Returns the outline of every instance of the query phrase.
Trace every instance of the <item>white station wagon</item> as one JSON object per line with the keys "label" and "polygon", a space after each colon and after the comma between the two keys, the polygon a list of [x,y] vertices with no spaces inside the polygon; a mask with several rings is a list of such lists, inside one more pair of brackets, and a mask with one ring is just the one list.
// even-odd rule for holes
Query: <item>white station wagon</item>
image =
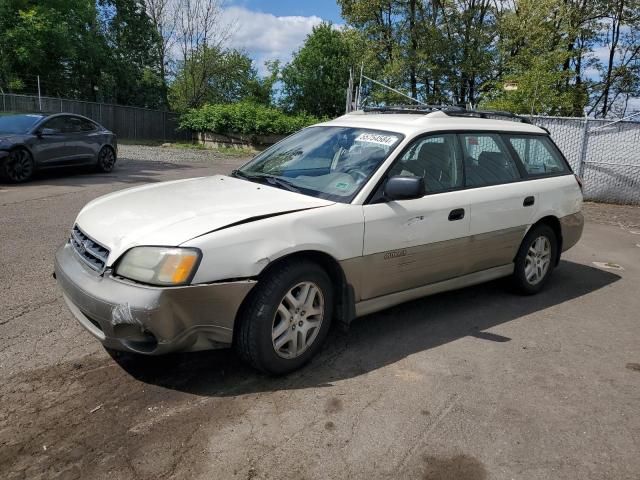
{"label": "white station wagon", "polygon": [[68,241],[55,255],[55,273],[69,308],[82,325],[107,348],[152,355],[176,351],[194,351],[233,345],[244,360],[267,373],[282,374],[300,367],[318,352],[332,322],[347,326],[353,319],[419,297],[507,276],[523,294],[540,292],[563,253],[580,239],[583,227],[581,184],[546,131],[518,117],[495,119],[505,114],[436,107],[419,111],[400,108],[383,108],[357,112],[302,130],[261,153],[230,176],[219,175],[153,184],[115,192],[90,202],[79,213]]}

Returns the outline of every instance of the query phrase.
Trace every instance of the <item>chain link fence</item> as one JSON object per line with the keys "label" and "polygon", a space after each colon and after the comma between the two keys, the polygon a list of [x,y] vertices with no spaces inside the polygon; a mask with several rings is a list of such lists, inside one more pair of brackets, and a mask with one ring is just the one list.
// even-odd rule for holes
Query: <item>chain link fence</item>
{"label": "chain link fence", "polygon": [[119,139],[138,141],[170,141],[181,140],[190,141],[192,132],[178,131],[178,114],[165,111],[118,105],[65,99],[61,98],[11,94],[0,94],[0,112],[31,113],[40,111],[50,113],[73,113],[85,116],[96,121],[115,133]]}
{"label": "chain link fence", "polygon": [[565,155],[575,173],[582,177],[584,184],[584,195],[586,200],[612,203],[640,205],[640,122],[603,120],[599,119],[552,117],[535,116],[530,118],[532,123],[548,129],[553,139]]}

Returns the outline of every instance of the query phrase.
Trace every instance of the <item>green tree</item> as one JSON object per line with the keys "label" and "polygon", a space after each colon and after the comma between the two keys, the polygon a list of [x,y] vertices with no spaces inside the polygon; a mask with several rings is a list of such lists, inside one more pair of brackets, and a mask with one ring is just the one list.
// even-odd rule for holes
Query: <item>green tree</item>
{"label": "green tree", "polygon": [[36,77],[40,76],[42,90],[44,94],[89,98],[94,98],[94,87],[99,83],[101,66],[105,58],[106,46],[100,32],[95,1],[89,0],[3,0],[0,4],[0,83],[5,89],[15,87],[21,88],[30,93],[36,92]]}
{"label": "green tree", "polygon": [[[172,108],[178,111],[184,111],[190,108],[194,108],[207,104],[218,104],[229,103],[249,99],[262,103],[269,103],[271,84],[267,87],[263,85],[252,65],[252,60],[244,52],[202,46],[198,53],[190,54],[188,62],[180,69],[175,79],[170,86],[169,97]],[[269,92],[264,91],[268,88]]]}
{"label": "green tree", "polygon": [[164,92],[162,91],[163,81],[158,62],[161,39],[146,10],[145,2],[138,0],[101,0],[101,6],[104,17],[104,32],[108,47],[108,62],[101,66],[105,76],[109,77],[112,90],[102,92],[103,98],[123,104],[136,105],[154,108],[163,107]]}
{"label": "green tree", "polygon": [[[483,102],[485,106],[519,113],[561,115],[569,115],[584,107],[587,99],[580,86],[573,82],[574,72],[568,68],[577,51],[567,48],[566,33],[571,28],[570,13],[565,4],[556,0],[519,0],[515,9],[504,13],[500,26],[501,37],[499,47],[500,63],[500,74],[495,80],[485,85],[488,91]],[[516,83],[517,90],[506,91],[502,88],[505,82]]]}
{"label": "green tree", "polygon": [[294,55],[292,61],[283,68],[282,72],[283,94],[282,103],[287,110],[295,112],[305,112],[317,116],[335,116],[344,112],[345,94],[349,78],[349,70],[356,60],[353,56],[351,44],[344,33],[336,29],[329,23],[322,23],[314,28],[307,37],[304,44]]}

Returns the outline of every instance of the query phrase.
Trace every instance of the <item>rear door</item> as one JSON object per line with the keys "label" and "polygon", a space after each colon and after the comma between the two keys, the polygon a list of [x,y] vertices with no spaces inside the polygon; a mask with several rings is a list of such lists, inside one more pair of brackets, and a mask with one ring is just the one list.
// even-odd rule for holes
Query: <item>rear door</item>
{"label": "rear door", "polygon": [[92,161],[96,159],[100,148],[101,147],[102,135],[96,124],[87,119],[79,117],[72,117],[75,124],[77,121],[77,132],[73,133],[77,158],[82,161]]}
{"label": "rear door", "polygon": [[387,174],[386,178],[396,175],[411,176],[420,176],[424,178],[427,192],[423,198],[398,201],[385,201],[381,194],[382,184],[369,205],[364,205],[365,229],[363,250],[364,260],[364,271],[360,296],[362,300],[417,287],[455,277],[463,273],[465,269],[465,250],[468,239],[470,222],[468,196],[463,189],[463,175],[462,158],[455,134],[436,134],[418,138],[403,152]]}
{"label": "rear door", "polygon": [[466,189],[472,196],[470,208],[470,236],[468,273],[508,264],[513,261],[525,232],[533,220],[539,201],[533,182],[521,182],[525,173],[521,165],[513,157],[509,148],[502,138],[500,134],[484,132],[459,133],[464,160]]}

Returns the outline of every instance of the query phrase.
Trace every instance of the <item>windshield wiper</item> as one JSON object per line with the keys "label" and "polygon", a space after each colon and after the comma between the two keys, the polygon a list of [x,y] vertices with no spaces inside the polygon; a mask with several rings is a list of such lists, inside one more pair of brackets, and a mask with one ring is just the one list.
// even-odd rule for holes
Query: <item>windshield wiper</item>
{"label": "windshield wiper", "polygon": [[264,184],[267,183],[271,185],[281,187],[285,189],[293,192],[300,193],[300,190],[297,188],[290,182],[274,175],[262,173],[258,174],[249,174],[240,170],[234,170],[231,174],[235,177],[242,178],[246,179],[250,181],[259,182]]}

